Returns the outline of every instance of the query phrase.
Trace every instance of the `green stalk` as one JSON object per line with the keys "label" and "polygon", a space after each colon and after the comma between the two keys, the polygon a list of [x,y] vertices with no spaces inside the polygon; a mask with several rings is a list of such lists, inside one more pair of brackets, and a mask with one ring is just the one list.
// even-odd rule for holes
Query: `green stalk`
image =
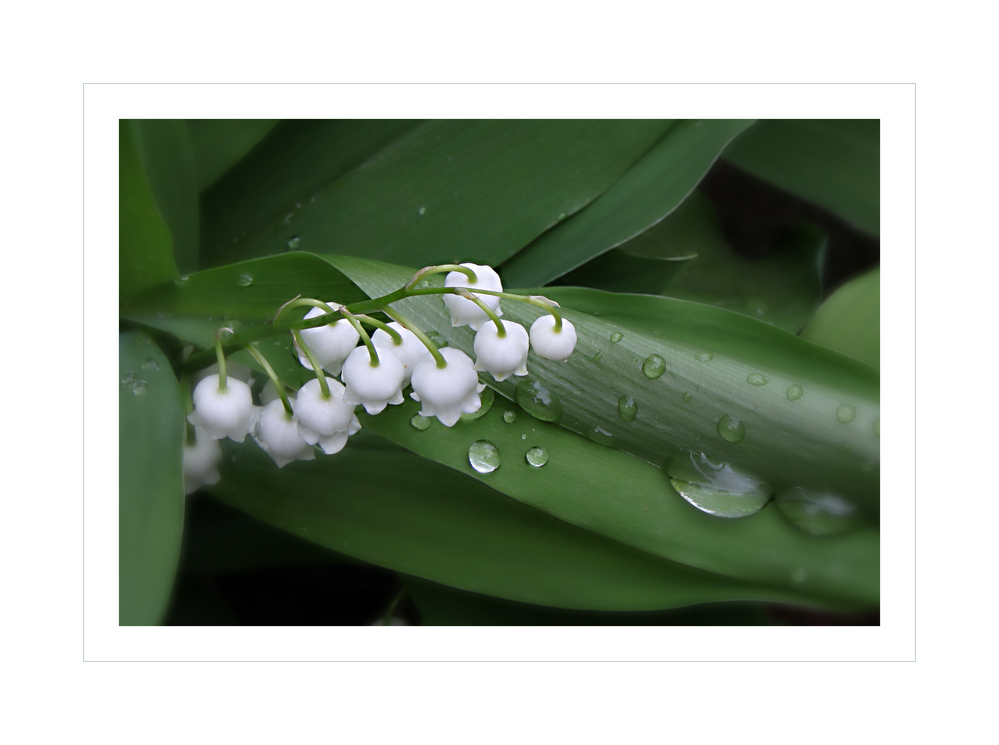
{"label": "green stalk", "polygon": [[280,397],[287,415],[290,417],[294,416],[294,412],[286,393],[283,385],[270,364],[261,352],[254,345],[246,345],[245,348],[264,369],[266,373],[276,388]]}
{"label": "green stalk", "polygon": [[292,333],[296,342],[308,359],[319,382],[323,399],[329,399],[331,395],[326,381],[326,377],[322,367],[312,351],[304,341],[301,336],[299,330],[293,330]]}
{"label": "green stalk", "polygon": [[416,335],[419,340],[426,346],[436,361],[436,366],[440,369],[447,368],[447,362],[439,350],[420,328],[400,312],[389,308],[385,308],[384,313]]}

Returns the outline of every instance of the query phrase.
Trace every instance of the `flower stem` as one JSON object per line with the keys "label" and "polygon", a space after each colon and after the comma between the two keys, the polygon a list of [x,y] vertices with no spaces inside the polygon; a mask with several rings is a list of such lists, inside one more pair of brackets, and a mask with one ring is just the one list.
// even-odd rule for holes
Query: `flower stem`
{"label": "flower stem", "polygon": [[471,301],[477,305],[496,325],[498,338],[504,338],[507,334],[504,326],[498,315],[484,302],[472,293],[466,290],[463,292],[459,293],[460,296]]}
{"label": "flower stem", "polygon": [[403,343],[402,337],[397,330],[382,322],[367,315],[353,315],[357,321],[379,328],[387,332],[393,340],[394,345],[398,346]]}
{"label": "flower stem", "polygon": [[443,369],[447,367],[447,362],[439,350],[420,328],[409,319],[401,313],[387,307],[383,312],[397,322],[412,332],[427,348],[436,361],[437,368]]}
{"label": "flower stem", "polygon": [[362,326],[358,319],[349,311],[345,308],[341,308],[341,312],[344,316],[355,328],[369,352],[370,364],[371,367],[379,367],[380,361],[376,349],[369,336]]}
{"label": "flower stem", "polygon": [[456,264],[445,264],[425,267],[417,272],[406,284],[403,289],[408,290],[413,288],[418,281],[429,276],[446,272],[459,272],[465,275],[470,283],[474,284],[477,280],[477,276],[473,270],[467,267]]}
{"label": "flower stem", "polygon": [[295,341],[308,359],[319,382],[323,399],[330,399],[330,394],[325,374],[318,360],[312,351],[304,341],[299,331],[295,328],[292,332]]}
{"label": "flower stem", "polygon": [[285,410],[289,418],[293,416],[294,412],[286,393],[284,387],[273,368],[264,356],[254,344],[245,345],[245,348],[264,369],[271,381],[275,386],[282,401]]}
{"label": "flower stem", "polygon": [[279,317],[286,311],[296,307],[308,306],[313,307],[317,307],[324,310],[329,314],[334,314],[338,312],[331,306],[325,302],[310,298],[302,298],[298,296],[280,307],[273,318],[271,323],[277,324]]}
{"label": "flower stem", "polygon": [[225,391],[227,388],[227,375],[225,359],[221,336],[217,331],[216,335],[215,348],[219,370],[218,375],[219,382],[218,391]]}

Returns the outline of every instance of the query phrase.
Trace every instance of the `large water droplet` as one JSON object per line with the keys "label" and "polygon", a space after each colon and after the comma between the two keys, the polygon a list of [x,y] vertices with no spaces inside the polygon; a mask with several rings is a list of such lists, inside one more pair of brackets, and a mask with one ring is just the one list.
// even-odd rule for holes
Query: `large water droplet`
{"label": "large water droplet", "polygon": [[460,419],[463,421],[472,421],[478,419],[486,414],[494,403],[495,397],[495,393],[493,389],[486,387],[480,395],[480,408],[476,411],[472,413],[462,413]]}
{"label": "large water droplet", "polygon": [[238,285],[242,287],[250,287],[253,283],[253,277],[248,273],[242,273],[238,279]]}
{"label": "large water droplet", "polygon": [[661,376],[666,371],[666,362],[661,356],[653,354],[648,357],[644,362],[642,366],[642,371],[645,376],[650,379],[655,379]]}
{"label": "large water droplet", "polygon": [[485,440],[481,440],[473,443],[470,447],[468,453],[469,462],[473,469],[480,473],[490,473],[499,468],[501,461],[498,448],[491,442]]}
{"label": "large water droplet", "polygon": [[290,238],[287,242],[287,246],[288,250],[295,250],[299,249],[302,243],[302,238],[296,235]]}
{"label": "large water droplet", "polygon": [[610,336],[610,342],[615,344],[620,342],[623,338],[623,334],[619,332],[613,332]]}
{"label": "large water droplet", "polygon": [[618,401],[618,411],[621,419],[627,422],[633,422],[637,415],[638,407],[633,397],[629,395],[622,395]]}
{"label": "large water droplet", "polygon": [[420,431],[426,431],[431,425],[432,417],[427,417],[417,414],[411,418],[410,423],[412,427]]}
{"label": "large water droplet", "polygon": [[159,363],[154,358],[150,357],[145,359],[141,366],[143,370],[152,371],[156,371],[160,369]]}
{"label": "large water droplet", "polygon": [[531,415],[543,421],[558,422],[562,414],[562,403],[554,394],[539,382],[534,380],[527,380],[519,383],[516,388],[515,397],[518,404]]}
{"label": "large water droplet", "polygon": [[876,418],[872,424],[872,430],[876,437],[880,438],[880,418]]}
{"label": "large water droplet", "polygon": [[747,382],[755,386],[763,386],[767,385],[767,379],[762,374],[758,373],[751,373],[747,378]]}
{"label": "large water droplet", "polygon": [[123,375],[120,382],[124,385],[132,385],[138,379],[136,374],[132,371],[126,371]]}
{"label": "large water droplet", "polygon": [[717,430],[723,439],[733,443],[739,443],[744,439],[745,433],[745,426],[741,420],[727,414],[720,419],[717,426]]}
{"label": "large water droplet", "polygon": [[769,500],[772,491],[769,485],[749,475],[736,470],[726,463],[713,460],[704,454],[692,452],[675,456],[667,463],[666,470],[673,488],[688,502],[702,511],[712,515],[730,518],[744,517],[757,513]]}
{"label": "large water droplet", "polygon": [[846,404],[842,404],[837,408],[836,415],[838,420],[842,423],[848,423],[854,420],[856,416],[856,410],[852,405]]}
{"label": "large water droplet", "polygon": [[796,400],[802,397],[803,393],[803,389],[801,385],[793,384],[787,390],[786,395],[788,400]]}
{"label": "large water droplet", "polygon": [[713,359],[713,354],[710,352],[699,352],[695,354],[695,357],[698,361],[706,363]]}
{"label": "large water droplet", "polygon": [[549,460],[549,455],[547,450],[541,447],[532,447],[527,452],[525,456],[526,460],[531,466],[538,467],[544,466]]}
{"label": "large water droplet", "polygon": [[854,506],[837,495],[809,490],[799,487],[795,487],[780,492],[776,498],[776,503],[781,512],[798,528],[813,535],[834,535],[846,532],[859,524],[859,512]]}
{"label": "large water droplet", "polygon": [[517,412],[513,410],[506,410],[503,415],[503,421],[509,424],[516,421],[517,416]]}
{"label": "large water droplet", "polygon": [[148,384],[142,380],[138,380],[133,384],[132,389],[132,394],[135,396],[142,396],[146,394],[148,390]]}
{"label": "large water droplet", "polygon": [[687,392],[684,392],[681,397],[684,402],[688,402],[690,401],[692,397],[691,393]]}

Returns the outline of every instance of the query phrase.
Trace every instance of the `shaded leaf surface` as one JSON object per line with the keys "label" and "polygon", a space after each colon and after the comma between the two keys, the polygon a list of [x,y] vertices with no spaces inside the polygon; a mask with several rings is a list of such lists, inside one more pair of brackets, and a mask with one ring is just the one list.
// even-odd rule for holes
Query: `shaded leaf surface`
{"label": "shaded leaf surface", "polygon": [[880,364],[880,269],[878,268],[843,285],[830,296],[802,331],[802,338],[856,358],[879,370]]}
{"label": "shaded leaf surface", "polygon": [[268,134],[277,123],[276,119],[193,119],[187,121],[192,146],[194,151],[198,185],[201,190],[205,189],[242,158]]}

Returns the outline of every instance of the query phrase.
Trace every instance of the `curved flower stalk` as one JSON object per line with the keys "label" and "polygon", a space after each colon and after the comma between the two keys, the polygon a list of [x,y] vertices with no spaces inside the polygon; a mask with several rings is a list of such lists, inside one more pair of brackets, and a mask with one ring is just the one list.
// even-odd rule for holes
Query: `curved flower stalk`
{"label": "curved flower stalk", "polygon": [[[450,272],[445,279],[445,288],[465,287],[471,290],[480,289],[502,293],[502,283],[497,273],[489,266],[464,263],[461,266],[474,271],[476,278],[473,282],[464,274],[457,271]],[[472,300],[455,295],[444,295],[444,301],[449,311],[453,328],[467,325],[477,332],[482,324],[489,320],[487,313]],[[502,316],[499,296],[486,294],[479,295],[472,293],[484,303],[498,316]]]}
{"label": "curved flower stalk", "polygon": [[392,338],[386,331],[379,329],[371,336],[372,343],[380,350],[385,350],[392,353],[403,363],[404,371],[403,387],[410,383],[414,369],[421,360],[431,356],[430,351],[414,333],[398,322],[390,322],[388,326],[398,331],[402,338],[402,344],[397,345]]}
{"label": "curved flower stalk", "polygon": [[[299,332],[303,339],[325,370],[334,375],[339,375],[345,360],[358,343],[360,335],[353,325],[344,318],[324,326],[303,329]],[[313,370],[312,365],[296,340],[293,342],[300,362],[305,369]],[[306,320],[325,315],[326,311],[319,307],[314,307],[304,316]],[[340,305],[330,302],[329,306],[337,310]]]}

